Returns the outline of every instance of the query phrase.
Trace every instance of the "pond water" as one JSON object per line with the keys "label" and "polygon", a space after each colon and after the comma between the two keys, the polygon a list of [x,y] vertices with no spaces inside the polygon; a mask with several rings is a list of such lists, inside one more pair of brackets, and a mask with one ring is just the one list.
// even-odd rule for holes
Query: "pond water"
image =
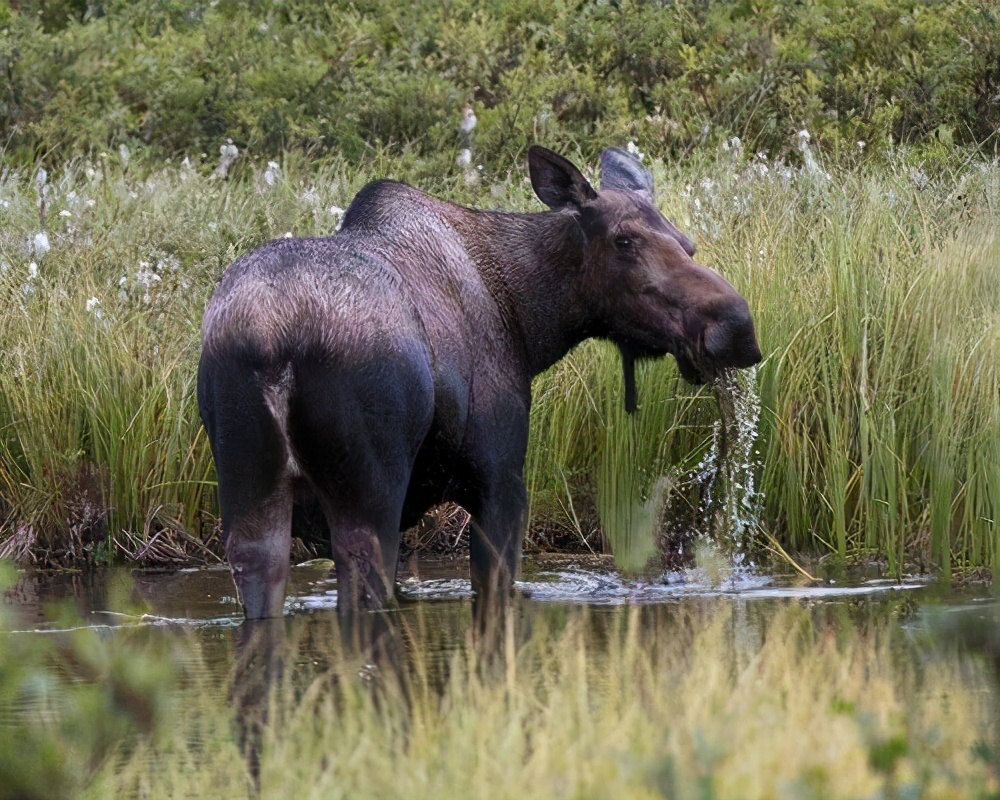
{"label": "pond water", "polygon": [[[607,558],[555,556],[526,560],[523,578],[517,585],[516,614],[519,619],[562,617],[572,608],[613,615],[625,607],[647,606],[646,614],[669,624],[671,612],[681,606],[734,609],[739,617],[762,624],[790,603],[813,609],[816,614],[836,614],[858,625],[893,625],[914,633],[927,627],[927,609],[934,609],[933,619],[960,618],[962,631],[975,630],[974,640],[994,641],[1000,607],[988,586],[958,589],[918,577],[900,581],[859,576],[808,582],[794,575],[765,575],[743,569],[713,580],[697,569],[666,573],[651,579],[624,579]],[[222,566],[161,571],[115,568],[85,572],[50,573],[25,571],[2,599],[14,611],[18,635],[58,633],[66,623],[55,621],[53,610],[71,608],[80,625],[109,631],[177,629],[187,631],[208,648],[198,647],[197,668],[225,675],[231,665],[233,641],[243,619],[228,569]],[[423,560],[400,566],[399,584],[400,607],[386,615],[403,623],[419,614],[422,628],[435,628],[430,647],[446,653],[467,645],[471,618],[471,592],[467,559]],[[284,623],[290,632],[335,620],[337,590],[330,563],[319,559],[292,568]]]}

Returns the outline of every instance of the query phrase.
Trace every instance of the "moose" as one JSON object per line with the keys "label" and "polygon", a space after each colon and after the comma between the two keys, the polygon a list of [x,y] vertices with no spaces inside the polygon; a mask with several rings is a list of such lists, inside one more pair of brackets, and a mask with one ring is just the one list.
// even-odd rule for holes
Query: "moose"
{"label": "moose", "polygon": [[393,600],[400,535],[436,503],[456,502],[471,514],[470,561],[476,623],[484,625],[491,608],[504,607],[518,573],[527,506],[523,472],[528,436],[532,378],[591,336],[611,341],[621,350],[627,410],[636,409],[635,360],[673,355],[684,380],[701,384],[722,369],[748,367],[762,359],[748,303],[721,275],[694,262],[695,246],[656,209],[652,174],[625,150],[610,147],[602,153],[599,191],[568,159],[536,144],[527,151],[531,185],[549,211],[521,213],[475,210],[437,199],[403,183],[380,179],[365,186],[348,206],[340,230],[331,236],[274,240],[233,263],[224,273],[204,313],[197,391],[199,407],[215,459],[226,554],[247,620],[283,615],[295,508],[306,498],[318,503],[329,532],[336,573],[338,610],[381,609]]}

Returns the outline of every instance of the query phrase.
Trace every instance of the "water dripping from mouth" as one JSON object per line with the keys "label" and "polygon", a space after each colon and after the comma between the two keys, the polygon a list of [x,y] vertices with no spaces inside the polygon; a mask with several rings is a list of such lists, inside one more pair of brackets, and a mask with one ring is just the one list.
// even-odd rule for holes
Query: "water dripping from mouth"
{"label": "water dripping from mouth", "polygon": [[720,418],[714,425],[711,445],[692,475],[700,488],[701,496],[696,527],[700,538],[706,543],[713,544],[729,557],[733,569],[737,572],[754,569],[749,557],[754,532],[757,528],[763,497],[756,484],[756,477],[762,464],[757,444],[761,405],[756,383],[757,366],[744,369],[722,371],[711,380],[711,387],[720,409]]}

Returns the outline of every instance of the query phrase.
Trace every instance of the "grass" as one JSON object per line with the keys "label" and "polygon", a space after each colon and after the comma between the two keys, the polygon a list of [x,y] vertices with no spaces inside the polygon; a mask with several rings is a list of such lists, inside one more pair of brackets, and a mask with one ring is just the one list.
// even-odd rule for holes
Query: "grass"
{"label": "grass", "polygon": [[[844,171],[832,178],[803,171],[788,175],[759,161],[687,175],[667,173],[673,188],[661,192],[666,210],[683,228],[700,234],[701,259],[721,270],[747,296],[755,314],[766,360],[760,369],[763,524],[788,549],[827,552],[841,559],[864,554],[881,557],[893,573],[915,563],[944,570],[994,564],[1000,542],[994,522],[1000,489],[1000,463],[991,456],[998,445],[998,319],[990,301],[1000,286],[1000,245],[995,234],[998,173],[991,166],[941,175],[924,185],[908,171]],[[603,420],[596,412],[575,420],[580,408],[603,408],[606,396],[620,397],[620,379],[597,346],[582,348],[537,383],[540,397],[530,469],[535,483],[558,495],[562,475],[603,468],[605,451],[594,447]],[[705,391],[697,394],[677,381],[671,364],[652,365],[640,383],[642,425],[652,439],[636,457],[646,475],[684,475],[704,452],[716,408]],[[673,493],[675,513],[684,515],[697,506],[697,485]],[[567,406],[546,402],[551,393]]]}
{"label": "grass", "polygon": [[[772,619],[754,613],[751,607],[726,603],[655,609],[634,608],[535,619],[531,636],[517,648],[509,642],[505,669],[490,674],[464,649],[442,663],[421,646],[409,657],[404,700],[393,682],[358,678],[364,660],[338,650],[334,618],[316,616],[287,643],[284,680],[271,697],[260,765],[261,797],[484,798],[847,798],[870,797],[985,798],[995,796],[999,780],[990,756],[996,735],[995,693],[983,663],[948,651],[916,650],[894,623],[858,627],[842,609],[816,614],[793,604]],[[137,738],[105,761],[82,797],[242,797],[248,795],[249,775],[232,736],[233,710],[223,699],[226,688],[204,678],[187,681],[175,699],[177,718],[152,738]],[[406,639],[419,641],[425,635],[418,612]],[[241,713],[261,714],[259,705]]]}
{"label": "grass", "polygon": [[[728,151],[683,165],[654,164],[661,207],[681,228],[698,236],[700,261],[718,269],[749,297],[766,359],[759,369],[762,524],[786,550],[880,557],[894,573],[908,564],[945,570],[991,566],[1000,548],[995,522],[1000,511],[1000,324],[993,299],[1000,295],[1000,240],[996,237],[1000,166],[983,163],[926,175],[902,157],[879,168],[851,166],[797,169]],[[26,560],[128,557],[152,560],[182,558],[213,542],[216,524],[213,466],[193,398],[201,311],[219,275],[237,256],[275,236],[331,232],[357,189],[371,178],[390,174],[471,206],[535,209],[523,172],[429,178],[417,159],[376,157],[361,168],[335,159],[317,165],[289,153],[273,185],[264,179],[265,165],[238,160],[225,181],[210,177],[214,163],[127,165],[110,156],[63,164],[41,185],[34,174],[6,170],[0,178],[0,366],[0,555]],[[640,509],[659,487],[671,486],[664,513],[675,525],[691,527],[699,489],[685,478],[707,451],[718,410],[710,392],[683,385],[670,361],[639,366],[639,414],[631,420],[622,413],[621,365],[611,346],[589,342],[536,381],[528,469],[533,525],[573,527],[594,546],[599,507],[608,532],[620,503]],[[42,253],[33,242],[44,230],[51,248]],[[650,507],[643,526],[656,529]]]}

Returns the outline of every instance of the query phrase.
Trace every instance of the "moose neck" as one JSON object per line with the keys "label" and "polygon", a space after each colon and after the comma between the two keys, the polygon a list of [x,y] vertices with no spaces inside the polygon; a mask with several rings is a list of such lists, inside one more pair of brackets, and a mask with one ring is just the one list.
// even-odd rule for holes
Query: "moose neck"
{"label": "moose neck", "polygon": [[487,287],[495,298],[510,332],[522,347],[526,367],[533,376],[548,368],[584,339],[601,334],[599,322],[577,292],[577,279],[583,262],[585,241],[576,219],[568,214],[549,212],[526,214],[491,212],[471,212],[465,240]]}

